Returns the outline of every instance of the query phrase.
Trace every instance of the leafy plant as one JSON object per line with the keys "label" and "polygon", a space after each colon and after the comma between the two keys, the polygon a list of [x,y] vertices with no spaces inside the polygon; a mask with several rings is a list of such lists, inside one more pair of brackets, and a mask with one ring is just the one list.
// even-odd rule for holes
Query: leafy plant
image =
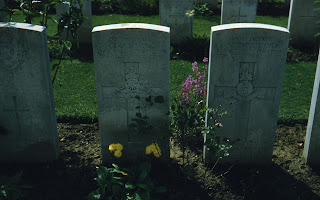
{"label": "leafy plant", "polygon": [[220,109],[216,109],[208,108],[207,111],[207,115],[208,121],[213,121],[214,126],[208,125],[202,128],[202,132],[205,136],[206,134],[206,139],[207,139],[204,145],[205,145],[209,152],[211,152],[208,154],[216,159],[219,159],[223,157],[229,156],[229,151],[232,147],[232,144],[228,138],[222,138],[216,134],[216,130],[217,128],[221,128],[223,125],[217,120],[220,118],[228,112],[224,110],[226,109],[220,107]]}
{"label": "leafy plant", "polygon": [[207,3],[203,4],[196,5],[194,8],[196,17],[197,16],[212,16],[214,14],[212,10],[210,10]]}
{"label": "leafy plant", "polygon": [[0,176],[0,199],[7,200],[14,200],[21,199],[21,198],[23,195],[23,190],[33,188],[29,185],[21,183],[22,181],[22,171],[21,171],[12,177],[4,176]]}
{"label": "leafy plant", "polygon": [[[188,76],[184,83],[182,84],[182,88],[178,96],[174,99],[174,103],[171,107],[171,128],[179,143],[182,147],[183,153],[183,164],[184,160],[185,147],[189,144],[202,143],[201,127],[205,126],[205,113],[207,109],[205,105],[206,94],[207,90],[206,76],[207,64],[205,64],[200,70],[196,61],[192,65],[193,74]],[[204,63],[208,63],[208,58],[203,58]]]}
{"label": "leafy plant", "polygon": [[117,164],[112,164],[113,168],[109,168],[102,166],[97,169],[98,177],[94,179],[97,181],[99,188],[88,195],[89,200],[126,200],[124,199],[133,200],[145,200],[154,199],[155,194],[166,192],[166,188],[162,186],[157,186],[156,182],[152,179],[150,175],[151,169],[151,164],[148,162],[143,162],[133,166],[127,169],[121,169]]}
{"label": "leafy plant", "polygon": [[65,35],[64,40],[62,40],[63,47],[61,51],[58,63],[53,64],[52,69],[54,72],[53,79],[52,77],[52,82],[53,84],[55,80],[60,67],[61,67],[61,63],[65,56],[71,54],[72,42],[70,41],[74,40],[78,48],[79,46],[79,40],[77,31],[83,22],[84,17],[82,11],[82,0],[71,0],[70,2],[66,2],[62,0],[58,0],[61,1],[56,3],[56,6],[59,6],[60,4],[64,4],[68,7],[68,11],[62,14],[61,14],[60,18],[56,21],[58,24],[58,33],[55,35],[60,35],[61,37],[64,33]]}
{"label": "leafy plant", "polygon": [[[231,145],[223,143],[221,139],[215,135],[217,127],[222,127],[222,124],[218,122],[218,118],[225,114],[222,109],[216,109],[206,108],[205,101],[207,94],[206,72],[208,59],[204,57],[203,62],[206,64],[200,70],[196,61],[192,65],[193,74],[188,76],[184,83],[182,84],[182,88],[178,96],[174,99],[174,103],[171,107],[171,129],[173,130],[179,144],[182,148],[183,154],[183,163],[184,165],[185,151],[185,147],[199,143],[203,146],[203,135],[207,134],[208,139],[205,145],[212,151],[214,155],[228,156],[228,151],[231,147]],[[208,125],[206,127],[205,118],[206,112],[210,120],[215,120],[214,126]]]}

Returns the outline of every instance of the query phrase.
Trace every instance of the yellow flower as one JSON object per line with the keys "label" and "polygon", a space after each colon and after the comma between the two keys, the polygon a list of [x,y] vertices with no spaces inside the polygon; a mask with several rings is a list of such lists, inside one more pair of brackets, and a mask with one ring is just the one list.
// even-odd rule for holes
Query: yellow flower
{"label": "yellow flower", "polygon": [[154,144],[152,144],[149,146],[152,153],[153,152],[157,149],[156,148]]}
{"label": "yellow flower", "polygon": [[115,144],[117,150],[121,150],[119,151],[123,150],[123,146],[119,143]]}
{"label": "yellow flower", "polygon": [[152,143],[152,144],[146,147],[146,154],[148,154],[148,155],[152,153],[153,153],[154,156],[158,158],[159,157],[161,156],[161,150],[158,144],[156,143]]}
{"label": "yellow flower", "polygon": [[118,158],[122,156],[122,152],[120,150],[116,150],[114,153],[114,156]]}
{"label": "yellow flower", "polygon": [[109,147],[110,152],[111,151],[115,151],[116,150],[115,145],[116,144],[110,144]]}
{"label": "yellow flower", "polygon": [[123,146],[119,143],[115,143],[117,144],[113,144],[109,145],[109,150],[112,151],[121,150],[119,151],[123,150]]}
{"label": "yellow flower", "polygon": [[158,158],[162,155],[161,154],[160,152],[153,152],[153,155]]}
{"label": "yellow flower", "polygon": [[147,146],[146,149],[146,154],[148,155],[152,153],[151,147],[149,146]]}

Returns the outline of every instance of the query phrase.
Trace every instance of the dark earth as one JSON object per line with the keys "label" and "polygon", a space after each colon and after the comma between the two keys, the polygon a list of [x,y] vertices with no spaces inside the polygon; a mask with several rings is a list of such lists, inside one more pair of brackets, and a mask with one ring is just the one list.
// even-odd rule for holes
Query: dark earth
{"label": "dark earth", "polygon": [[[311,167],[305,164],[302,155],[304,139],[307,125],[297,124],[293,126],[278,125],[272,161],[272,166],[235,166],[218,164],[213,170],[211,166],[203,165],[201,151],[187,151],[187,158],[185,166],[182,165],[182,153],[179,147],[171,140],[170,144],[171,152],[171,162],[164,166],[153,166],[154,178],[167,187],[168,192],[164,195],[164,199],[187,200],[228,199],[288,199],[292,200],[299,199],[313,200],[320,199],[320,169]],[[12,176],[23,169],[23,183],[30,185],[33,188],[23,190],[24,198],[19,199],[46,200],[54,200],[73,199],[77,200],[86,199],[88,194],[98,188],[94,179],[96,175],[96,167],[100,165],[101,159],[98,124],[67,124],[59,123],[58,127],[61,150],[59,160],[52,163],[18,166],[2,165],[0,174],[7,174]]]}

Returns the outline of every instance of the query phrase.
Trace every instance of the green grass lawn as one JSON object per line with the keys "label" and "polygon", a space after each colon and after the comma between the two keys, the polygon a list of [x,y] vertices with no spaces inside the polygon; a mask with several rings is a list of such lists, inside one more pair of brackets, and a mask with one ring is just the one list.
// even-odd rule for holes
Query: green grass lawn
{"label": "green grass lawn", "polygon": [[[94,65],[92,61],[88,61],[72,60],[74,61],[65,60],[63,62],[64,68],[58,73],[58,79],[54,85],[54,92],[56,111],[57,117],[59,121],[79,121],[84,122],[97,121],[97,111],[95,87]],[[304,122],[307,120],[312,92],[316,66],[316,62],[310,62],[306,63],[303,62],[299,63],[287,63],[286,68],[283,90],[280,107],[279,118],[279,122]],[[100,16],[92,16],[93,26],[97,26],[109,24],[124,23],[130,23],[137,22],[142,23],[159,24],[159,16],[153,16],[123,15],[115,14]],[[172,60],[170,63],[170,97],[173,98],[176,93],[180,88],[183,81],[192,72],[191,68],[192,66],[190,61],[178,60]],[[211,17],[198,16],[194,17],[193,30],[194,35],[205,36],[209,38],[210,34],[210,27],[220,24],[220,16],[209,16]],[[257,16],[256,23],[264,23],[287,27],[288,17]],[[49,20],[47,32],[49,38],[54,36],[57,31],[57,27],[53,20]],[[23,16],[14,15],[12,21],[23,22]],[[40,24],[40,18],[35,18],[33,24]],[[49,17],[55,18],[54,14]]]}

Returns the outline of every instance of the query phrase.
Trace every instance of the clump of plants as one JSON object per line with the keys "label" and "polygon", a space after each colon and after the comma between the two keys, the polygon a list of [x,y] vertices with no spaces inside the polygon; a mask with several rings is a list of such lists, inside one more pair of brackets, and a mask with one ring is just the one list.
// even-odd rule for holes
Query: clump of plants
{"label": "clump of plants", "polygon": [[[187,77],[180,90],[171,107],[171,128],[178,144],[182,149],[183,153],[183,163],[184,165],[185,152],[187,147],[195,151],[201,151],[204,145],[212,151],[213,155],[222,156],[228,156],[228,151],[231,147],[231,144],[223,142],[224,138],[222,139],[216,135],[216,130],[218,127],[222,127],[222,124],[218,121],[220,117],[226,113],[225,109],[217,108],[218,109],[207,108],[206,104],[207,90],[207,74],[206,76],[208,59],[206,56],[203,60],[203,66],[199,67],[197,62],[192,62],[192,69],[193,73]],[[207,114],[209,119],[215,121],[214,125],[206,124],[205,115]],[[205,145],[203,141],[204,135],[206,135],[208,139]]]}
{"label": "clump of plants", "polygon": [[205,126],[206,101],[207,88],[206,77],[207,64],[208,60],[207,58],[203,58],[204,64],[202,67],[199,67],[197,62],[192,63],[192,69],[193,73],[186,78],[179,93],[174,99],[173,103],[171,107],[171,129],[173,132],[173,134],[176,138],[184,151],[186,146],[192,147],[196,146],[201,148],[203,144],[201,132],[201,127]]}
{"label": "clump of plants", "polygon": [[[88,197],[91,200],[105,199],[112,200],[146,200],[155,199],[162,193],[167,192],[166,187],[157,185],[159,184],[150,176],[151,172],[152,164],[146,161],[132,164],[126,168],[122,168],[116,164],[112,164],[113,167],[109,168],[103,166],[97,167],[97,178],[95,178],[98,184],[98,189],[90,193]],[[159,158],[161,155],[161,150],[157,143],[153,143],[146,147],[146,154],[152,157]],[[113,154],[116,159],[120,159],[122,155],[123,146],[119,143],[109,144],[109,151]]]}
{"label": "clump of plants", "polygon": [[211,10],[210,10],[207,3],[203,4],[199,4],[194,7],[195,13],[195,15],[200,16],[211,16],[215,13]]}

